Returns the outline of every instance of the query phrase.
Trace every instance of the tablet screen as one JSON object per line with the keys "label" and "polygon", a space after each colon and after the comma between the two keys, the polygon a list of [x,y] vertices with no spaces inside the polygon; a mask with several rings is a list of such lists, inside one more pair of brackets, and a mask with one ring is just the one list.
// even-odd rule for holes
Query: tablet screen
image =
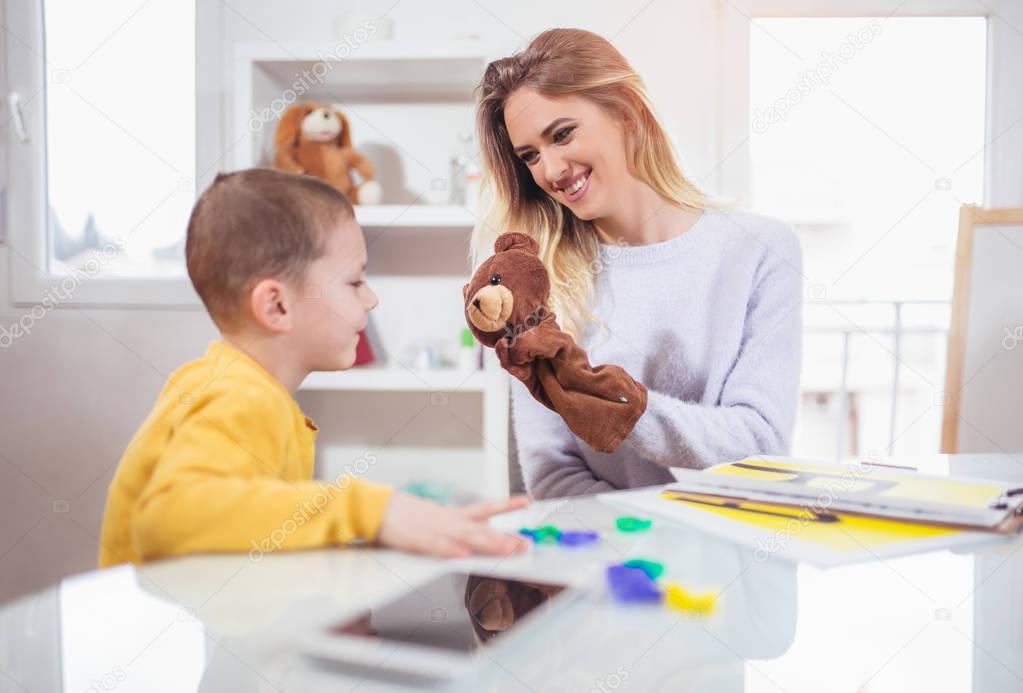
{"label": "tablet screen", "polygon": [[378,608],[368,610],[359,616],[330,629],[330,633],[358,636],[438,648],[450,651],[471,653],[511,629],[528,613],[545,609],[552,597],[565,589],[565,585],[510,579],[478,574],[448,573],[410,591]]}

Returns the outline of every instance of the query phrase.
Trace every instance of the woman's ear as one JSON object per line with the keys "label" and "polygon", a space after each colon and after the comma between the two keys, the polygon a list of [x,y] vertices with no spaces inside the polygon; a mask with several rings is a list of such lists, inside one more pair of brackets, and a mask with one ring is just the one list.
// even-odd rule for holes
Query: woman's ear
{"label": "woman's ear", "polygon": [[279,333],[289,332],[293,326],[291,304],[291,298],[287,288],[282,282],[273,278],[260,279],[249,294],[249,308],[251,316],[258,325],[272,332]]}
{"label": "woman's ear", "polygon": [[340,120],[341,128],[337,141],[338,146],[342,148],[350,148],[352,145],[349,122],[345,115],[335,108],[334,112]]}
{"label": "woman's ear", "polygon": [[299,141],[301,130],[301,124],[306,115],[313,110],[313,104],[295,104],[288,108],[280,120],[275,133],[274,143],[278,149],[295,146]]}

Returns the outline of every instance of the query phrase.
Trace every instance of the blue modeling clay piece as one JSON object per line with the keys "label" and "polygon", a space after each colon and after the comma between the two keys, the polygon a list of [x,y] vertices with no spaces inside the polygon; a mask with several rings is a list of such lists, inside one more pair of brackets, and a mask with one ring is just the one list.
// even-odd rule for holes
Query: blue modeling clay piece
{"label": "blue modeling clay piece", "polygon": [[565,546],[583,546],[595,543],[599,540],[599,535],[596,531],[578,530],[569,530],[561,532],[559,543]]}
{"label": "blue modeling clay piece", "polygon": [[654,581],[650,579],[646,572],[638,568],[631,568],[620,565],[608,566],[606,573],[609,587],[612,594],[619,602],[648,603],[660,602],[662,598],[662,592]]}

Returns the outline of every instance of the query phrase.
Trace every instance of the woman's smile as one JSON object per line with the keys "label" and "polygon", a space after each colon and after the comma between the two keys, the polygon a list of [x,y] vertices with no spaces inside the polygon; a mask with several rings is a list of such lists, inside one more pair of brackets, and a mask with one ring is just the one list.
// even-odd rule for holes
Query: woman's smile
{"label": "woman's smile", "polygon": [[586,169],[586,170],[560,184],[556,185],[555,189],[563,195],[565,201],[569,203],[573,203],[581,200],[588,190],[592,169]]}

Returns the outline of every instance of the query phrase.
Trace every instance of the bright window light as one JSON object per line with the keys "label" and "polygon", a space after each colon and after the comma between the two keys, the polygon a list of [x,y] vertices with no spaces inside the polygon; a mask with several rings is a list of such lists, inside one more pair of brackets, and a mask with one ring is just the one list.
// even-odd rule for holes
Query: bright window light
{"label": "bright window light", "polygon": [[97,3],[48,0],[44,4],[46,77],[47,175],[49,210],[48,258],[50,272],[61,275],[75,267],[96,274],[152,277],[183,274],[182,238],[194,196],[195,162],[195,6],[193,2],[114,0]]}

